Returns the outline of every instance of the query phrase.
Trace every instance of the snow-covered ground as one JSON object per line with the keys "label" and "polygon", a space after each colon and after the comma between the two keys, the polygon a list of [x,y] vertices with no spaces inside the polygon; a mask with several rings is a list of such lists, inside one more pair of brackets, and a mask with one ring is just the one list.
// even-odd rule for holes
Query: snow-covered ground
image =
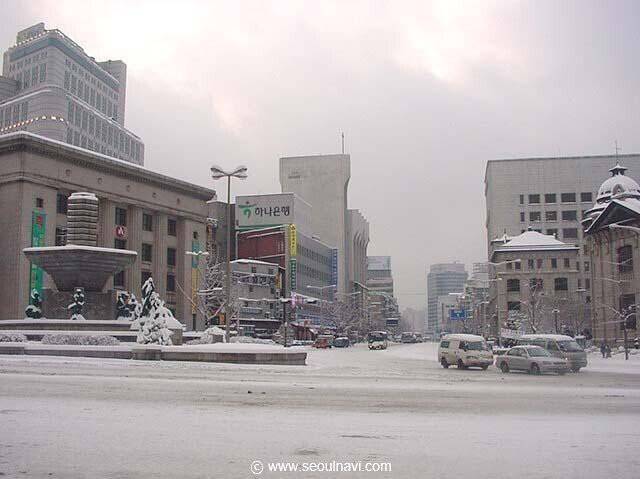
{"label": "snow-covered ground", "polygon": [[474,478],[567,478],[637,477],[640,464],[636,446],[640,441],[640,357],[625,362],[617,356],[607,361],[590,354],[590,366],[578,374],[559,376],[504,375],[492,367],[488,371],[439,368],[433,344],[394,345],[385,351],[370,351],[361,345],[348,349],[309,350],[308,366],[270,366],[43,357],[0,356],[0,471],[8,477],[119,478],[139,477],[186,478],[249,478],[252,460],[301,462],[364,461],[392,463],[391,473],[263,473],[260,477],[342,477],[457,478],[468,475]]}

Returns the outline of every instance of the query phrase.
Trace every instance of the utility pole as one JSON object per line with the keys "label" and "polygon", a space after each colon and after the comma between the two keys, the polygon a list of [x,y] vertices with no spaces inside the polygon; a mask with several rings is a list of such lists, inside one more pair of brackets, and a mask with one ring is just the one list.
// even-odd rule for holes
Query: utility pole
{"label": "utility pole", "polygon": [[341,151],[343,155],[345,152],[345,137],[344,132],[341,132]]}

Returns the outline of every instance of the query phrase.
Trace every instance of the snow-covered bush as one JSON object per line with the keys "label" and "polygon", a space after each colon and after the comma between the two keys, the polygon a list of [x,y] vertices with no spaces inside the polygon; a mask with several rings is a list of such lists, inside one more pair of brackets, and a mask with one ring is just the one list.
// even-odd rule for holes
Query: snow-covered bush
{"label": "snow-covered bush", "polygon": [[168,327],[168,322],[172,323],[174,319],[170,310],[164,306],[164,302],[160,298],[159,294],[155,291],[155,287],[151,276],[144,284],[142,288],[143,298],[142,308],[139,320],[139,331],[137,337],[137,343],[143,344],[172,345],[171,337],[172,333]]}
{"label": "snow-covered bush", "polygon": [[0,343],[5,342],[28,342],[27,338],[24,334],[18,333],[13,333],[9,332],[7,333],[0,333]]}
{"label": "snow-covered bush", "polygon": [[231,338],[230,337],[230,342],[234,343],[257,344],[268,344],[272,345],[276,344],[274,340],[266,339],[255,338],[247,336],[236,336]]}
{"label": "snow-covered bush", "polygon": [[42,310],[41,312],[42,301],[39,293],[36,289],[32,289],[30,296],[30,303],[25,309],[25,314],[26,318],[33,319],[42,319]]}
{"label": "snow-covered bush", "polygon": [[42,337],[41,344],[58,345],[71,345],[94,346],[115,346],[121,343],[114,337],[106,335],[83,335],[61,334],[48,334]]}
{"label": "snow-covered bush", "polygon": [[67,306],[67,310],[71,312],[71,320],[86,320],[81,313],[83,309],[85,301],[85,296],[82,288],[75,288],[73,296],[73,302]]}
{"label": "snow-covered bush", "polygon": [[204,331],[199,339],[192,340],[185,343],[191,345],[206,344],[211,344],[216,343],[225,342],[225,332],[220,327],[214,326],[209,328]]}

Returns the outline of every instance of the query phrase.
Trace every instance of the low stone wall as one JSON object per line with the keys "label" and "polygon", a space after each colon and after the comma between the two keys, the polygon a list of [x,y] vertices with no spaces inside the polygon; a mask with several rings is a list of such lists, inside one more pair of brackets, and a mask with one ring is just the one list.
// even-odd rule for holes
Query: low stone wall
{"label": "low stone wall", "polygon": [[82,321],[66,319],[19,319],[17,320],[0,320],[0,330],[50,330],[73,331],[130,331],[131,322],[122,320],[118,321],[114,320],[105,321],[101,320],[88,320]]}
{"label": "low stone wall", "polygon": [[305,365],[307,353],[298,351],[241,352],[241,351],[228,352],[193,350],[190,346],[180,347],[164,347],[149,345],[93,346],[41,345],[37,343],[0,343],[0,355],[35,355],[103,358],[114,359],[160,360],[229,363],[242,364],[291,365]]}

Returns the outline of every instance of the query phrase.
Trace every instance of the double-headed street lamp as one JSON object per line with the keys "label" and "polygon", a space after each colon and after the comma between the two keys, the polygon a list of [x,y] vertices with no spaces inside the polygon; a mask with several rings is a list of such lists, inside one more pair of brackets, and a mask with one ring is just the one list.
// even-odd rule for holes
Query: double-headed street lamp
{"label": "double-headed street lamp", "polygon": [[230,317],[232,313],[231,298],[231,231],[232,227],[231,222],[231,178],[247,179],[247,167],[243,166],[239,166],[230,172],[223,170],[221,167],[213,165],[211,169],[213,179],[216,180],[226,177],[228,181],[227,184],[227,253],[225,287],[226,285],[225,314],[225,335],[227,343],[230,339]]}

